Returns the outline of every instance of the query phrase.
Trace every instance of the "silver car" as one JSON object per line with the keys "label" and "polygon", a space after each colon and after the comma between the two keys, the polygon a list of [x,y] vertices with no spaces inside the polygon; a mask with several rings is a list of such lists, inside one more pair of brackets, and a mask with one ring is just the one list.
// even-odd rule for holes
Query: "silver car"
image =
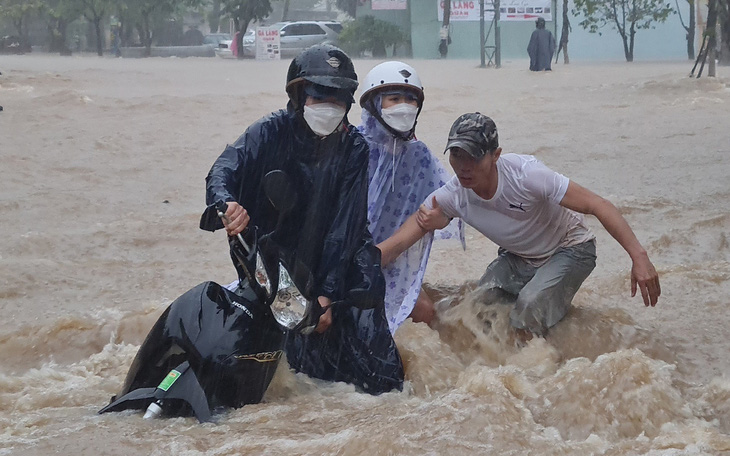
{"label": "silver car", "polygon": [[[268,27],[279,29],[280,33],[280,51],[282,57],[293,57],[299,54],[303,49],[316,44],[336,44],[338,36],[342,29],[341,23],[334,21],[298,21],[294,22],[277,22]],[[255,34],[247,35],[243,38],[243,56],[255,57],[256,51]]]}

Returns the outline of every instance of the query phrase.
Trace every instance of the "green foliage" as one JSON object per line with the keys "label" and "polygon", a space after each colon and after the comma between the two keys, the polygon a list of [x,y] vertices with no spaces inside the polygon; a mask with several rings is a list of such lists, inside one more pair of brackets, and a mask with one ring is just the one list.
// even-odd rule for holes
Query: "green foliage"
{"label": "green foliage", "polygon": [[[222,13],[232,18],[234,22],[247,25],[252,21],[259,21],[265,19],[272,11],[271,5],[269,0],[221,0],[221,9]],[[243,28],[239,30],[243,33],[247,29]]]}
{"label": "green foliage", "polygon": [[36,0],[0,0],[0,18],[7,19],[13,21],[24,18],[40,10],[43,6],[44,1]]}
{"label": "green foliage", "polygon": [[607,25],[618,31],[623,41],[626,60],[633,61],[634,38],[637,30],[655,28],[655,23],[665,22],[668,17],[675,12],[669,3],[663,3],[663,0],[574,0],[575,7],[572,11],[574,15],[580,14],[585,18],[578,24],[591,33],[601,34],[601,29]]}
{"label": "green foliage", "polygon": [[0,20],[6,20],[13,24],[19,36],[23,36],[23,26],[29,21],[31,17],[39,12],[43,10],[44,2],[41,0],[0,0]]}
{"label": "green foliage", "polygon": [[[242,32],[234,38],[237,42],[236,45],[238,49],[242,49],[242,39],[251,21],[259,21],[267,17],[273,11],[269,0],[221,0],[221,12],[233,19],[237,31]],[[239,52],[239,58],[243,58],[243,54]]]}
{"label": "green foliage", "polygon": [[600,33],[599,29],[607,25],[611,26],[617,30],[623,35],[633,30],[654,28],[654,23],[663,23],[674,11],[671,5],[660,0],[575,0],[575,7],[572,14],[581,14],[585,19],[578,24],[591,33]]}
{"label": "green foliage", "polygon": [[353,21],[344,25],[343,30],[339,36],[339,45],[352,56],[362,56],[366,51],[370,51],[374,57],[381,57],[386,55],[385,49],[389,46],[401,44],[405,41],[405,37],[401,31],[400,28],[388,22],[376,19],[372,16],[363,16]]}

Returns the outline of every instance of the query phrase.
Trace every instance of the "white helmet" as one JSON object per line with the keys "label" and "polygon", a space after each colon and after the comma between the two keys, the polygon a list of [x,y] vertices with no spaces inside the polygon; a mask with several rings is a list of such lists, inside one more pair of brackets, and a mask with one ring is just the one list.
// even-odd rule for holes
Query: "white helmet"
{"label": "white helmet", "polygon": [[365,108],[367,103],[374,94],[382,88],[391,87],[401,87],[413,89],[417,93],[419,109],[421,108],[424,98],[423,88],[420,80],[414,68],[402,62],[396,61],[388,61],[380,64],[374,67],[365,77],[361,85],[363,91],[360,98],[360,106]]}

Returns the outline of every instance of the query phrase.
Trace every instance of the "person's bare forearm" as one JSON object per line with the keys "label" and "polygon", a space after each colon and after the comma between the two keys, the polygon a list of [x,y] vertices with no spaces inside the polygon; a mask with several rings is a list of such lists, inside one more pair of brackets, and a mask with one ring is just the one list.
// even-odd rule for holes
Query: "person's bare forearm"
{"label": "person's bare forearm", "polygon": [[571,181],[561,204],[563,206],[580,213],[592,215],[597,218],[612,237],[623,247],[633,260],[642,257],[646,257],[646,252],[636,237],[633,231],[615,206],[609,201],[576,183]]}
{"label": "person's bare forearm", "polygon": [[655,306],[661,291],[658,274],[650,260],[647,253],[624,218],[612,203],[575,183],[571,182],[561,202],[563,206],[578,212],[595,216],[609,233],[624,249],[632,259],[631,282],[631,293],[634,297],[638,288],[641,292],[645,306]]}
{"label": "person's bare forearm", "polygon": [[647,256],[647,253],[637,238],[635,234],[627,222],[614,205],[608,200],[601,198],[599,203],[595,206],[592,212],[601,223],[607,231],[626,251],[633,260]]}
{"label": "person's bare forearm", "polygon": [[381,250],[381,265],[384,266],[392,262],[402,253],[409,248],[425,235],[428,232],[424,230],[418,225],[415,214],[412,214],[392,236],[380,243],[376,246]]}

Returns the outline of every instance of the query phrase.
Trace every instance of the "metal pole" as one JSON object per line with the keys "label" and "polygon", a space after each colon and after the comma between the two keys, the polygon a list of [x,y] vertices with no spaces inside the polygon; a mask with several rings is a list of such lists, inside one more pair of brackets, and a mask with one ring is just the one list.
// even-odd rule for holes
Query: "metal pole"
{"label": "metal pole", "polygon": [[495,39],[495,68],[501,68],[501,47],[500,24],[500,0],[494,0]]}
{"label": "metal pole", "polygon": [[480,68],[486,68],[485,51],[485,35],[484,12],[484,0],[479,0],[480,8],[480,55],[481,61]]}

